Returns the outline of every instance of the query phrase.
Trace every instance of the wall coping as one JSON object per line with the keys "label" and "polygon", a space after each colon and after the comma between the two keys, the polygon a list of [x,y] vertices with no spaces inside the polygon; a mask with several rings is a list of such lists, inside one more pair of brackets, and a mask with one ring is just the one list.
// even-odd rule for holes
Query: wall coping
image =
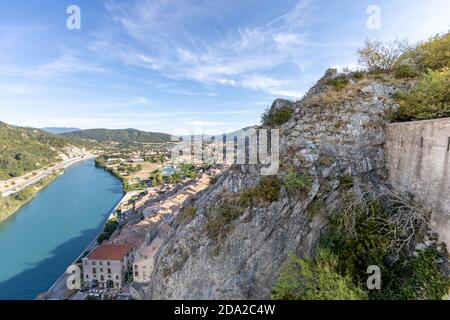
{"label": "wall coping", "polygon": [[416,124],[423,124],[439,122],[450,122],[450,118],[440,118],[438,119],[422,120],[416,121],[400,122],[392,123],[388,123],[387,126],[404,126]]}

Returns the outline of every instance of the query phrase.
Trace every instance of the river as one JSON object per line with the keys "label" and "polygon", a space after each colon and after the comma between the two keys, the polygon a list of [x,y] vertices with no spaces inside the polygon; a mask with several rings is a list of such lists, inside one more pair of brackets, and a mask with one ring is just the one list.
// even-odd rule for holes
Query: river
{"label": "river", "polygon": [[0,299],[33,299],[40,293],[47,290],[82,252],[101,230],[110,212],[123,196],[122,185],[118,179],[102,169],[95,167],[94,160],[86,160],[66,169],[65,174],[59,177],[36,195],[32,201],[23,207],[14,215],[0,225]]}

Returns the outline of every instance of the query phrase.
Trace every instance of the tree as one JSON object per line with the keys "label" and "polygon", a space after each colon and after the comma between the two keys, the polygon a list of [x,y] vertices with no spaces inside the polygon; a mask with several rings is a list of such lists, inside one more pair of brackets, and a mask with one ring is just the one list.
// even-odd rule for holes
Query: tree
{"label": "tree", "polygon": [[110,236],[109,233],[105,232],[103,232],[98,236],[97,241],[97,243],[100,244],[104,241],[110,238],[108,237]]}
{"label": "tree", "polygon": [[152,182],[153,186],[161,185],[164,181],[164,178],[162,173],[160,169],[156,169],[158,170],[153,171],[150,177],[150,179]]}
{"label": "tree", "polygon": [[182,180],[182,176],[180,171],[176,171],[170,176],[169,181],[174,184],[180,183]]}
{"label": "tree", "polygon": [[400,56],[410,49],[410,46],[406,40],[397,40],[388,43],[384,43],[378,40],[374,40],[366,39],[364,46],[357,51],[358,57],[358,63],[370,72],[384,72],[390,70],[394,65],[397,61]]}

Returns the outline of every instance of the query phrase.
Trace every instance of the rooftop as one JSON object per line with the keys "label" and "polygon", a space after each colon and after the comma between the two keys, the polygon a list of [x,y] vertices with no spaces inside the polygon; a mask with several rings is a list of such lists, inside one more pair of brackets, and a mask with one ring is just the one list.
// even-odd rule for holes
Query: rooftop
{"label": "rooftop", "polygon": [[95,248],[87,257],[88,259],[93,260],[122,260],[129,252],[133,250],[133,246],[126,244],[105,244]]}

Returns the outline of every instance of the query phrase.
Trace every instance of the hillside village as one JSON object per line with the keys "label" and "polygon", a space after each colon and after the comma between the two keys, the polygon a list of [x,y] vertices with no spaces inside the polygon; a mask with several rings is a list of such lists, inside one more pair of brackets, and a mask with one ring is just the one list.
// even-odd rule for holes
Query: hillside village
{"label": "hillside village", "polygon": [[[401,56],[392,70],[340,73],[330,68],[301,101],[276,100],[264,116],[262,127],[277,127],[282,131],[281,170],[275,177],[260,177],[258,165],[167,165],[169,148],[150,153],[133,151],[129,153],[113,152],[99,158],[98,164],[123,178],[129,187],[135,179],[140,188],[129,188],[124,200],[112,214],[98,240],[98,244],[85,253],[77,263],[83,271],[83,288],[75,292],[64,292],[64,299],[149,299],[276,298],[284,299],[299,293],[295,285],[294,263],[303,263],[321,273],[318,264],[333,261],[334,250],[339,250],[339,257],[348,257],[344,265],[329,265],[337,280],[332,284],[340,298],[442,298],[448,289],[449,264],[445,247],[448,222],[435,207],[433,217],[425,217],[429,203],[413,189],[417,197],[412,198],[399,187],[398,191],[393,190],[386,179],[386,170],[392,175],[396,167],[386,167],[386,156],[392,161],[391,149],[384,149],[390,133],[385,131],[386,124],[393,121],[418,120],[437,117],[433,110],[427,114],[410,109],[415,90],[410,87],[412,79],[417,79],[425,57],[435,49],[434,56],[447,52],[449,35],[445,35]],[[409,274],[391,275],[394,285],[384,296],[365,291],[358,284],[364,264],[347,269],[358,261],[374,259],[387,270],[399,261],[413,266],[418,259],[429,259],[414,273],[431,272],[435,278],[428,289],[408,291],[410,286],[420,286],[430,279],[412,278]],[[360,210],[383,215],[388,211],[393,220],[380,216],[373,223],[387,223],[382,227],[366,226],[372,220],[362,214],[353,230],[346,219]],[[161,158],[158,166],[139,167],[136,174],[131,167],[141,165],[148,156]],[[340,246],[323,248],[320,239],[331,232]],[[384,235],[389,241],[379,239],[381,230],[392,227],[405,229],[393,239],[390,233]],[[291,251],[299,257],[314,256],[319,260],[301,260],[292,256],[291,265],[286,270],[287,257]],[[354,251],[355,241],[348,235],[352,234],[368,248],[362,252]],[[446,72],[446,67],[437,66],[427,74]],[[408,137],[402,137],[389,143],[403,143]],[[146,180],[140,180],[139,171],[145,171]],[[50,291],[40,298],[56,297]],[[443,90],[449,93],[448,78]],[[341,276],[342,270],[347,270],[347,276]],[[411,224],[415,233],[405,226]],[[420,50],[419,59],[413,53]],[[319,290],[315,294],[328,294]],[[441,113],[441,118],[449,115]]]}

